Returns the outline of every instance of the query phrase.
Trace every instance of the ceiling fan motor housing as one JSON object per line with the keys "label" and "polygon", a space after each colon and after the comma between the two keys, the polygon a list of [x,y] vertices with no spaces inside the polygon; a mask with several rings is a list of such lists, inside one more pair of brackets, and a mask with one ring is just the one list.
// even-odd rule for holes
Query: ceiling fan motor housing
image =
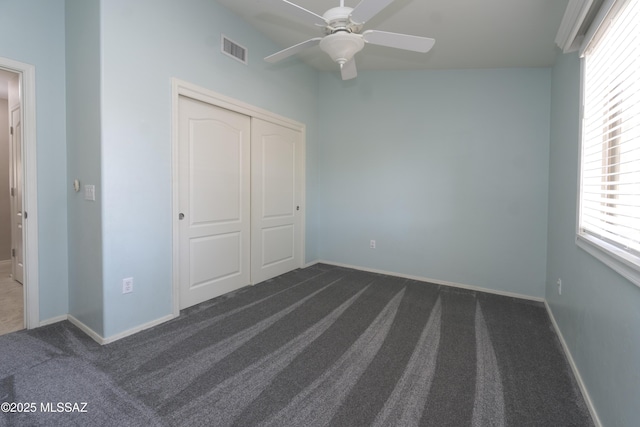
{"label": "ceiling fan motor housing", "polygon": [[337,31],[345,31],[357,33],[361,30],[362,26],[363,25],[352,22],[350,18],[353,8],[347,7],[336,7],[328,10],[324,13],[323,17],[327,23],[326,30],[326,34],[331,34]]}

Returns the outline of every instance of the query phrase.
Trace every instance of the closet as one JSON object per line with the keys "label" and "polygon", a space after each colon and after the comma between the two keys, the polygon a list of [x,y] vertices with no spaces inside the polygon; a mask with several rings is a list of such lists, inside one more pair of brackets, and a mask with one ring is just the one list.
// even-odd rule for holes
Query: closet
{"label": "closet", "polygon": [[177,148],[174,141],[174,187],[174,206],[177,210],[177,237],[174,233],[174,266],[178,270],[174,276],[175,295],[179,300],[179,309],[183,309],[247,285],[258,283],[302,266],[303,255],[304,147],[304,126],[263,111],[244,107],[230,109],[220,105],[226,103],[201,95],[192,98],[180,93],[177,102]]}

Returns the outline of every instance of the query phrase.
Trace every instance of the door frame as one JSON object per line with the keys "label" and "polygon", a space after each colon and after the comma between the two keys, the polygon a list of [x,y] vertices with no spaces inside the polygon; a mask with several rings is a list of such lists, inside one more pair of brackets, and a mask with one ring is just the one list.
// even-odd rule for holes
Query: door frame
{"label": "door frame", "polygon": [[40,326],[39,298],[38,237],[37,176],[37,162],[36,115],[36,97],[35,66],[12,60],[8,58],[0,57],[0,68],[20,75],[19,83],[22,129],[23,179],[23,207],[22,211],[27,213],[27,218],[23,218],[23,259],[25,264],[23,285],[24,299],[24,324],[26,329],[32,329]]}
{"label": "door frame", "polygon": [[306,171],[306,126],[301,123],[249,104],[182,80],[172,77],[172,130],[171,134],[172,146],[172,225],[173,310],[173,314],[176,318],[180,313],[179,294],[179,262],[180,258],[179,245],[179,163],[179,101],[179,97],[184,96],[254,118],[258,118],[267,121],[301,132],[302,170],[300,175],[302,192],[300,203],[302,213],[300,223],[301,230],[299,239],[300,261],[300,268],[305,264],[305,243]]}

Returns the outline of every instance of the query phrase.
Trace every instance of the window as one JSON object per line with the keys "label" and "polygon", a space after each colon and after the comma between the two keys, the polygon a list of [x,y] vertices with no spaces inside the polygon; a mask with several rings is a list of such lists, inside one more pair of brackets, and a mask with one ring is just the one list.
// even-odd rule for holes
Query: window
{"label": "window", "polygon": [[578,244],[620,272],[635,283],[640,285],[640,0],[621,0],[607,3],[607,12],[596,18],[587,37],[588,41],[583,49],[583,115],[581,139],[580,193],[579,202]]}

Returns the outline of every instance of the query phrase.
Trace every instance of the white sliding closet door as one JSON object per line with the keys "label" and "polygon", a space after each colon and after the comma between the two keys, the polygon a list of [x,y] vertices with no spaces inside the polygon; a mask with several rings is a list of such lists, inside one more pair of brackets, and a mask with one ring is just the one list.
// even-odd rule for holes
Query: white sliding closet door
{"label": "white sliding closet door", "polygon": [[251,281],[255,284],[300,267],[302,259],[302,239],[301,220],[303,155],[301,132],[276,124],[259,119],[253,118],[251,132],[252,201],[251,260]]}
{"label": "white sliding closet door", "polygon": [[179,292],[180,310],[244,286],[250,284],[250,117],[180,95],[179,102],[179,173]]}

